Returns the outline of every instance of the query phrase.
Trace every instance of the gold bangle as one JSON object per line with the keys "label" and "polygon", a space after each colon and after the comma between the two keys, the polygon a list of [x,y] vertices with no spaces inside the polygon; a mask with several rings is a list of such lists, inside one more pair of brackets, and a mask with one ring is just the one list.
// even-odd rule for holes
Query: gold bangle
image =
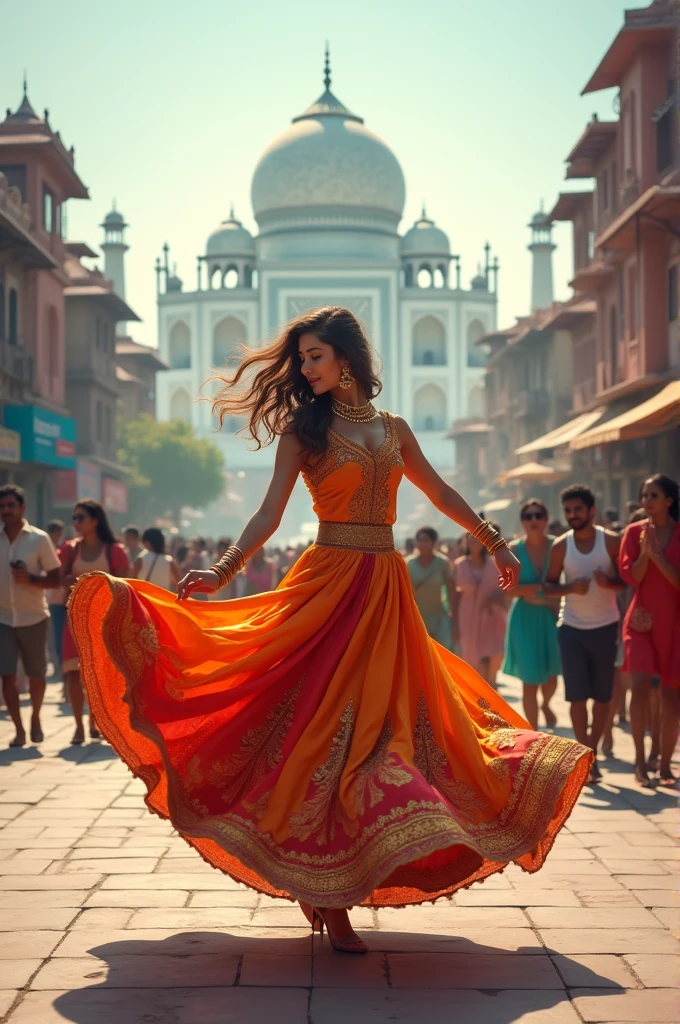
{"label": "gold bangle", "polygon": [[493,545],[493,546],[488,549],[489,554],[493,555],[498,550],[502,547],[507,546],[507,542],[503,537],[499,537],[499,538]]}
{"label": "gold bangle", "polygon": [[218,575],[219,585],[218,589],[224,588],[243,567],[245,563],[245,556],[242,550],[235,545],[231,545],[219,561],[210,568]]}

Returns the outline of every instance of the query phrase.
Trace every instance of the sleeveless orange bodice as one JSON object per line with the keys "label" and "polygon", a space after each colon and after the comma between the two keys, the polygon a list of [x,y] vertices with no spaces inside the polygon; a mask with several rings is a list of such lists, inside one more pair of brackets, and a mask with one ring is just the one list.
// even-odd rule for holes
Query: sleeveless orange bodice
{"label": "sleeveless orange bodice", "polygon": [[368,451],[365,447],[334,430],[329,428],[327,450],[314,466],[303,471],[303,477],[312,497],[314,511],[321,522],[383,525],[392,526],[396,519],[396,500],[398,487],[404,473],[404,465],[394,416],[388,412],[380,411],[385,428],[385,439],[375,453]]}

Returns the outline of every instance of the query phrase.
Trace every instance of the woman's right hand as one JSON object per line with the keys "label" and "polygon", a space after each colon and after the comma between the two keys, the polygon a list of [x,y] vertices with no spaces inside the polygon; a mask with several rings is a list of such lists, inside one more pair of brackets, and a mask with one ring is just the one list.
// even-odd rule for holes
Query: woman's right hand
{"label": "woman's right hand", "polygon": [[190,570],[179,582],[177,596],[178,600],[189,598],[192,594],[200,592],[205,593],[212,593],[217,592],[220,588],[220,579],[217,573],[211,569],[206,570]]}

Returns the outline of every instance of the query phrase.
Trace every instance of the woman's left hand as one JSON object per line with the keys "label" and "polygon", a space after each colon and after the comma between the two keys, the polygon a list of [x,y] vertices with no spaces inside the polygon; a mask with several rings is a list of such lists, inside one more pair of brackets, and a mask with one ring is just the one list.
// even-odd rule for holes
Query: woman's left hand
{"label": "woman's left hand", "polygon": [[517,585],[520,569],[520,564],[517,558],[508,547],[505,545],[498,549],[493,557],[499,573],[499,586],[502,591],[507,591],[512,589]]}

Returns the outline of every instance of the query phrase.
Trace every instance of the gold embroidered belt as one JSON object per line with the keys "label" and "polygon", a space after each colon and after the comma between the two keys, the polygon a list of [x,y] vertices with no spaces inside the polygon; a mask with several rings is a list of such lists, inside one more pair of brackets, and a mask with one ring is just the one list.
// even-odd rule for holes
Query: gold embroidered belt
{"label": "gold embroidered belt", "polygon": [[351,549],[374,553],[386,552],[394,550],[394,543],[392,526],[383,524],[372,524],[320,521],[316,541],[317,545]]}

